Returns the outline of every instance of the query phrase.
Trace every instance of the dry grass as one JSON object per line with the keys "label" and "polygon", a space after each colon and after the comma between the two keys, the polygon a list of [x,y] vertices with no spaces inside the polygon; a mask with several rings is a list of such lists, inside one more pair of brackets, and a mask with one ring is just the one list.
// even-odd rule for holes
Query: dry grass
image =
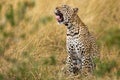
{"label": "dry grass", "polygon": [[49,1],[47,0],[10,0],[12,1],[6,0],[0,0],[0,80],[85,80],[89,79],[79,77],[71,78],[64,76],[62,76],[61,69],[64,66],[66,57],[67,55],[66,51],[65,38],[66,30],[64,26],[65,25],[58,25],[55,19],[54,18],[54,8],[59,5],[63,4],[67,4],[73,7],[78,7],[79,9],[79,13],[78,13],[81,18],[88,26],[90,31],[94,33],[98,40],[98,43],[100,47],[101,55],[101,61],[97,61],[98,67],[98,68],[95,72],[95,76],[92,76],[92,79],[97,80],[118,80],[120,75],[120,60],[119,62],[120,54],[120,18],[119,14],[120,14],[119,0],[103,0],[105,1],[100,0],[96,1],[97,0],[77,0],[73,1],[67,0],[60,0],[62,1],[56,0]]}

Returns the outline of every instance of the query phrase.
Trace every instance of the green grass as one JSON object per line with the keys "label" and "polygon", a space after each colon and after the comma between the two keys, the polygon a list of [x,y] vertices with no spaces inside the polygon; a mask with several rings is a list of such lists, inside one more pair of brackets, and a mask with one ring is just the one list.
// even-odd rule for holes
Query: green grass
{"label": "green grass", "polygon": [[99,61],[97,64],[97,68],[99,68],[95,70],[94,73],[96,76],[103,77],[106,73],[110,73],[112,70],[112,69],[117,67],[116,61],[114,60],[110,61]]}
{"label": "green grass", "polygon": [[14,14],[13,5],[9,5],[9,7],[5,15],[7,20],[8,20],[13,27],[15,25]]}

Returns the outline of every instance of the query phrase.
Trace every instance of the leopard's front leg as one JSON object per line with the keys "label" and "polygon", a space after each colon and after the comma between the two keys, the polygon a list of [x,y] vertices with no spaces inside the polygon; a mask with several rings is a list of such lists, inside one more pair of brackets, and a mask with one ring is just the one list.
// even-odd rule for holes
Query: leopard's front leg
{"label": "leopard's front leg", "polygon": [[74,59],[69,56],[68,55],[66,62],[67,69],[67,73],[70,75],[76,75],[77,74],[79,70],[77,66],[78,62],[77,64],[77,59],[76,58]]}

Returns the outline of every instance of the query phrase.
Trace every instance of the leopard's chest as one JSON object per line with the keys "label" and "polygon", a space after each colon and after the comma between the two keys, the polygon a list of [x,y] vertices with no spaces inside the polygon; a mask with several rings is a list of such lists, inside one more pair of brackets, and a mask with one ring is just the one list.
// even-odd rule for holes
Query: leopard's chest
{"label": "leopard's chest", "polygon": [[67,39],[66,43],[67,51],[70,56],[77,57],[81,57],[81,54],[80,54],[84,48],[83,44],[82,43],[79,38],[73,37],[68,36]]}
{"label": "leopard's chest", "polygon": [[68,35],[67,39],[66,43],[67,41],[67,47],[72,48],[76,48],[79,43],[80,43],[79,39],[74,37],[69,37]]}

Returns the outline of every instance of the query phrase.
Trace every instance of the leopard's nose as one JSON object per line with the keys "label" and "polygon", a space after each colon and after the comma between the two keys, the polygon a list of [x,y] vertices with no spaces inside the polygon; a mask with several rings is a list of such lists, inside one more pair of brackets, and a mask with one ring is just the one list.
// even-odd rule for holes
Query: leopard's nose
{"label": "leopard's nose", "polygon": [[54,8],[57,10],[58,10],[58,7]]}
{"label": "leopard's nose", "polygon": [[56,14],[58,12],[58,8],[56,6],[54,13]]}
{"label": "leopard's nose", "polygon": [[61,12],[59,10],[58,7],[56,7],[54,12],[56,15]]}
{"label": "leopard's nose", "polygon": [[57,7],[54,9],[58,12],[60,12],[59,8],[60,9],[61,8]]}

